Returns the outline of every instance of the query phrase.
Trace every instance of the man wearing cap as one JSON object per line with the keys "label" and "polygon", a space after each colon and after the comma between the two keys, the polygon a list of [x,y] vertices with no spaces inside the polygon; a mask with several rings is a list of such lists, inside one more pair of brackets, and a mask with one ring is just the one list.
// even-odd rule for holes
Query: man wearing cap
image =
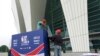
{"label": "man wearing cap", "polygon": [[51,37],[48,38],[53,42],[54,42],[54,56],[61,56],[61,46],[63,45],[63,41],[66,41],[70,39],[66,38],[68,39],[62,39],[61,33],[61,29],[57,29],[55,32],[55,35]]}

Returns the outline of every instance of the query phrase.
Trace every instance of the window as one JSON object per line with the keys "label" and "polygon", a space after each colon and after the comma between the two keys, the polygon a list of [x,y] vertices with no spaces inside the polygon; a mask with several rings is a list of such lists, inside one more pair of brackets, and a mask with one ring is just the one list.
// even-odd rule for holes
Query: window
{"label": "window", "polygon": [[[68,35],[69,37],[67,28],[66,24],[65,19],[62,8],[60,1],[61,0],[47,0],[47,4],[45,14],[45,19],[47,20],[47,24],[48,24],[53,34],[55,33],[55,30],[60,28],[60,30],[61,28],[63,32],[62,33],[63,38],[64,37],[68,37]],[[65,49],[70,50],[71,50],[71,46],[69,42],[69,44],[67,43],[66,42],[66,46],[67,48]]]}
{"label": "window", "polygon": [[[100,39],[100,33],[99,34],[96,32],[100,32],[100,4],[100,0],[88,0],[88,20],[89,28],[89,32],[91,35],[88,37],[92,38],[90,37],[96,38],[97,38],[97,39],[93,39],[89,42],[93,44],[90,44],[90,48],[93,53],[93,51],[98,52],[96,51],[100,50],[100,40],[98,40],[99,37]],[[91,34],[92,32],[93,34]]]}

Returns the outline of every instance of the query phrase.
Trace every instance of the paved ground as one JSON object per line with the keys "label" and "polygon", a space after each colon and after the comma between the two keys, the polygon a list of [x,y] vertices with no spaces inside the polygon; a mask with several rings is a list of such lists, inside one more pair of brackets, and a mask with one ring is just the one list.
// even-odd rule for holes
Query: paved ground
{"label": "paved ground", "polygon": [[[62,56],[82,56],[84,54],[82,53],[62,53]],[[55,53],[51,52],[51,55],[54,56],[54,54]],[[99,54],[100,56],[100,53]]]}

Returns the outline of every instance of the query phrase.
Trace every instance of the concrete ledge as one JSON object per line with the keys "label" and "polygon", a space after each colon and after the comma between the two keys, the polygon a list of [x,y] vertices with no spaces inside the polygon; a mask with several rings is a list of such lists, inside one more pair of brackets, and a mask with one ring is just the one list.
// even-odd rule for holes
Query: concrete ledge
{"label": "concrete ledge", "polygon": [[[63,53],[62,51],[62,56],[85,56],[86,54],[90,54],[88,56],[93,54],[90,53]],[[54,56],[54,54],[55,53],[51,52],[51,56]],[[94,56],[100,56],[100,53],[99,53]],[[92,53],[94,54],[96,53]]]}

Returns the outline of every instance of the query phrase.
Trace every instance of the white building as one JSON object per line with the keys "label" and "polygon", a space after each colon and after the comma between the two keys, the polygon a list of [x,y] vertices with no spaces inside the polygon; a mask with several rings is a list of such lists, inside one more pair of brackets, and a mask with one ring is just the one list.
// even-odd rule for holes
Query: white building
{"label": "white building", "polygon": [[[31,31],[36,29],[37,22],[42,19],[45,18],[47,19],[48,24],[50,27],[52,31],[52,33],[55,29],[60,28],[64,29],[63,30],[66,36],[67,35],[69,36],[72,48],[72,52],[90,52],[89,43],[89,32],[88,27],[89,29],[88,22],[88,1],[86,0],[12,0],[12,7],[13,13],[15,17],[16,25],[19,32],[19,33],[24,32],[26,32]],[[62,28],[63,27],[63,26],[59,25],[61,24],[59,22],[60,22],[64,25],[65,26],[66,25],[67,27]],[[56,25],[54,24],[58,23],[59,23],[59,24]],[[58,16],[60,19],[57,18]],[[57,19],[57,20],[56,22],[56,17]],[[64,19],[61,19],[62,17]],[[63,22],[64,20],[64,23],[62,23]],[[65,22],[66,24],[64,24]],[[66,33],[65,31],[66,29]]]}

